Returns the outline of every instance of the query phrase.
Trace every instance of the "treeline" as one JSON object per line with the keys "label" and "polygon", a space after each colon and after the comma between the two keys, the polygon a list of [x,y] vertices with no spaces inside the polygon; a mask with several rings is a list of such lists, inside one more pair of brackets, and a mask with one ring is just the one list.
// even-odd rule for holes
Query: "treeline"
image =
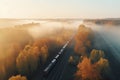
{"label": "treeline", "polygon": [[[95,36],[94,38],[94,33],[90,28],[83,26],[85,25],[80,25],[77,33],[75,39],[76,44],[75,45],[75,49],[74,47],[75,55],[76,53],[79,57],[79,60],[77,64],[77,70],[75,74],[76,77],[75,80],[109,80],[109,73],[110,69],[109,62],[105,57],[105,53],[101,50],[98,50],[94,49],[94,41],[93,43]],[[71,62],[72,61],[72,57],[70,57]]]}
{"label": "treeline", "polygon": [[96,19],[92,20],[93,19],[89,20],[84,20],[85,23],[91,23],[99,25],[103,25],[114,26],[119,26],[120,24],[120,19]]}
{"label": "treeline", "polygon": [[20,28],[27,29],[33,27],[40,26],[40,23],[36,23],[32,22],[33,23],[29,23],[20,25],[15,25],[14,28],[17,28],[22,29]]}
{"label": "treeline", "polygon": [[[65,28],[60,29],[60,34],[58,34],[55,30],[51,35],[43,37],[38,37],[40,38],[35,39],[31,36],[27,30],[23,30],[14,28],[15,29],[6,29],[1,31],[0,34],[0,67],[0,80],[7,80],[9,77],[9,80],[14,80],[18,79],[21,80],[25,80],[31,75],[39,68],[45,63],[50,55],[54,54],[56,53],[51,53],[54,51],[59,48],[68,40],[72,33],[72,30],[68,29],[63,29]],[[22,79],[20,75],[22,75],[26,76],[26,78],[22,77]],[[18,75],[19,76],[14,76],[14,75]]]}

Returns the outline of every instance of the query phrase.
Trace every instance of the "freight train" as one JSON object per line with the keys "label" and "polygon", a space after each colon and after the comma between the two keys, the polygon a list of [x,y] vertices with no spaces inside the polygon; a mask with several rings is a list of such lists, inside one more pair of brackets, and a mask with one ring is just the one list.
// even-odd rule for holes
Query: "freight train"
{"label": "freight train", "polygon": [[67,41],[67,42],[58,53],[52,60],[49,64],[43,71],[44,75],[47,75],[55,65],[60,56],[64,53],[63,52],[68,45],[70,41]]}
{"label": "freight train", "polygon": [[44,75],[44,76],[48,75],[48,74],[53,68],[62,54],[63,54],[63,52],[68,45],[75,35],[74,33],[73,35],[70,39],[70,40],[66,42],[66,43],[58,53],[49,64],[43,71]]}

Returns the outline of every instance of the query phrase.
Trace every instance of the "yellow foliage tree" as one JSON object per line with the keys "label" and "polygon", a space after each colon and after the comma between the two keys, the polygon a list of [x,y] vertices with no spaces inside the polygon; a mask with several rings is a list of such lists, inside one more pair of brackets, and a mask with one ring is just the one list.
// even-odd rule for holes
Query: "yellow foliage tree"
{"label": "yellow foliage tree", "polygon": [[77,33],[75,39],[76,42],[75,47],[74,49],[76,53],[82,56],[86,56],[87,54],[88,52],[89,54],[89,50],[91,49],[92,41],[93,37],[94,39],[93,31],[89,28],[85,27],[84,25],[80,25]]}
{"label": "yellow foliage tree", "polygon": [[6,72],[5,67],[3,64],[0,64],[1,65],[0,68],[0,80],[4,80],[6,76]]}
{"label": "yellow foliage tree", "polygon": [[99,50],[93,49],[90,54],[90,59],[92,63],[94,63],[100,60],[100,58],[104,57],[104,52],[101,50]]}
{"label": "yellow foliage tree", "polygon": [[40,52],[41,52],[41,56],[44,63],[47,59],[48,55],[48,48],[45,44],[43,47],[42,45]]}
{"label": "yellow foliage tree", "polygon": [[[28,75],[32,73],[37,69],[39,57],[36,55],[38,53],[35,53],[34,48],[34,47],[29,46],[31,45],[26,45],[26,46],[23,51],[21,51],[16,60],[16,65],[18,69],[19,73],[23,74],[27,74]],[[34,65],[33,66],[33,64],[34,64]]]}
{"label": "yellow foliage tree", "polygon": [[8,79],[9,80],[26,80],[28,79],[24,76],[18,75],[17,76],[13,76]]}
{"label": "yellow foliage tree", "polygon": [[107,59],[101,58],[100,59],[96,64],[97,71],[99,71],[99,73],[104,74],[102,73],[107,73],[105,74],[109,73],[109,68],[110,70],[109,65],[109,61]]}
{"label": "yellow foliage tree", "polygon": [[69,61],[67,62],[72,63],[73,63],[74,59],[73,60],[73,56],[70,56]]}

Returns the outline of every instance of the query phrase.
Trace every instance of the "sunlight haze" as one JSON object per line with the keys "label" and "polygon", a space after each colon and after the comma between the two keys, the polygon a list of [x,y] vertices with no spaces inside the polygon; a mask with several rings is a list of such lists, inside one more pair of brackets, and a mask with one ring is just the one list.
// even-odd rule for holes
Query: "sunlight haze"
{"label": "sunlight haze", "polygon": [[0,18],[116,18],[120,17],[120,9],[119,11],[120,4],[120,0],[0,0]]}

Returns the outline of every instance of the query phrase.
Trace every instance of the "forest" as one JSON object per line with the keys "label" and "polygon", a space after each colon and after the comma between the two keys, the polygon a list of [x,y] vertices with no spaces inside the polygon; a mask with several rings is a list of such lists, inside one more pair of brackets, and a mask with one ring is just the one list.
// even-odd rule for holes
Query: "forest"
{"label": "forest", "polygon": [[[76,33],[71,43],[75,43],[70,48],[69,44],[68,51],[72,48],[73,48],[73,53],[69,57],[68,63],[69,63],[68,67],[72,66],[71,69],[75,70],[74,74],[70,75],[69,74],[66,76],[74,76],[74,80],[113,80],[110,76],[112,75],[111,70],[112,72],[111,65],[111,60],[108,55],[109,55],[107,51],[105,51],[109,48],[102,47],[105,49],[99,48],[97,46],[101,47],[100,44],[106,44],[101,42],[99,43],[98,44],[99,36],[97,40],[96,33],[93,29],[82,24],[78,26],[77,30],[73,28],[69,27],[52,27],[54,28],[46,27],[35,26],[33,25],[35,24],[32,23],[28,24],[22,25],[12,28],[10,28],[0,29],[0,76],[0,80],[31,80],[32,77],[37,74],[36,72],[44,67],[45,67],[46,63],[50,61],[59,51],[62,47],[70,38],[73,34],[74,33]],[[67,53],[66,51],[66,55],[70,55]],[[32,25],[30,26],[28,28],[28,25]],[[40,24],[36,24],[34,25],[38,25]],[[38,32],[42,30],[42,32]]]}
{"label": "forest", "polygon": [[[49,31],[49,29],[49,27],[46,28],[47,31],[48,29],[48,32],[44,31],[46,32],[44,34],[40,33],[39,33],[34,36],[39,35],[36,37],[33,36],[35,35],[31,35],[33,31],[31,33],[30,29],[39,31],[42,28],[37,27],[33,27],[33,26],[33,24],[28,24],[31,25],[32,25],[31,27],[28,27],[28,25],[22,25],[18,26],[14,28],[1,29],[0,32],[0,80],[7,80],[9,77],[9,80],[16,80],[15,78],[22,80],[26,80],[28,76],[28,78],[39,68],[46,63],[50,56],[57,54],[54,52],[57,51],[68,39],[72,34],[73,30],[69,28],[70,29],[67,29],[63,27],[57,29],[52,29],[52,32]],[[16,77],[12,76],[14,75],[18,75]]]}

